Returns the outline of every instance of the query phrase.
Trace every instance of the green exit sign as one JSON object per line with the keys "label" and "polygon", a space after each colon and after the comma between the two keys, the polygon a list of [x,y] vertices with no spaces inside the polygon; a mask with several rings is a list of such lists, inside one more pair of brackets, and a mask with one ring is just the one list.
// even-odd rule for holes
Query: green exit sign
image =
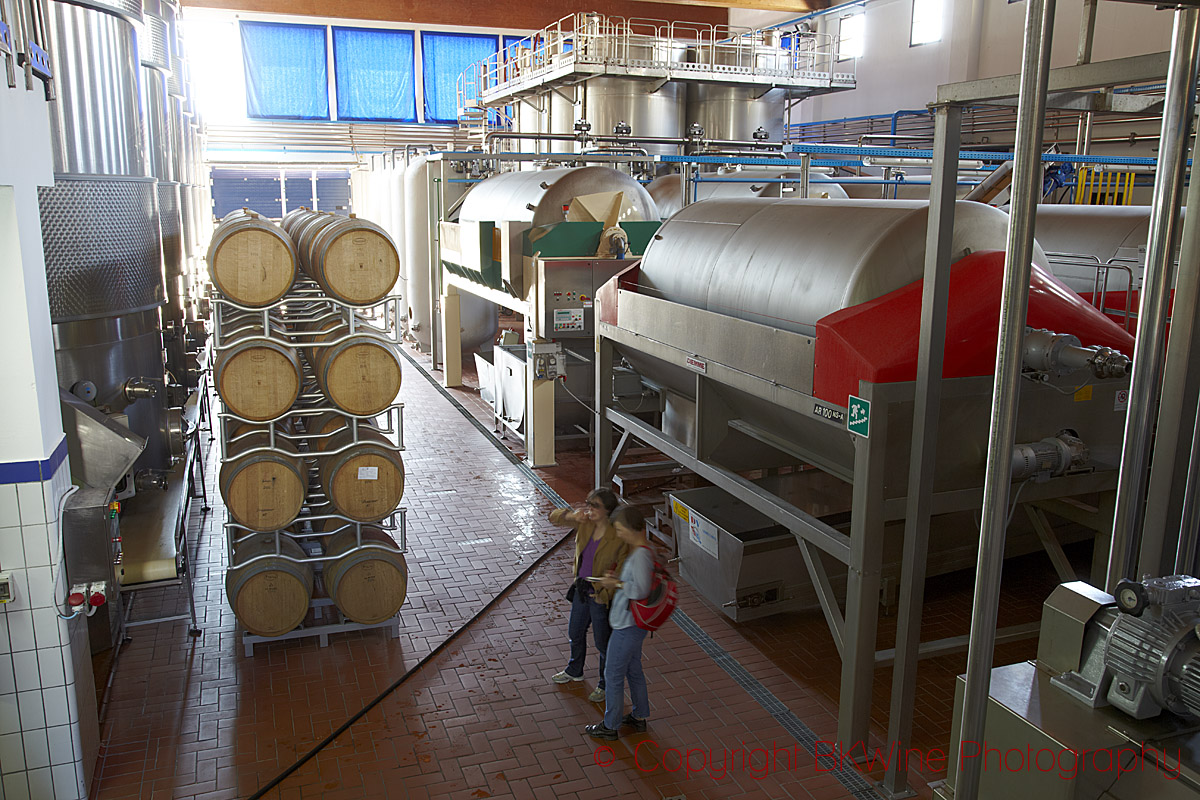
{"label": "green exit sign", "polygon": [[870,423],[870,401],[851,395],[848,402],[847,415],[847,429],[852,433],[864,437],[869,437]]}

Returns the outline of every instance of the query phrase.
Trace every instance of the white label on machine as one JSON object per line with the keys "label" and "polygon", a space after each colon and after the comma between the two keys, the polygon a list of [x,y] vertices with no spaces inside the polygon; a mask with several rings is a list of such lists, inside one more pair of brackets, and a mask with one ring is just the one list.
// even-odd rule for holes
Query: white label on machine
{"label": "white label on machine", "polygon": [[1114,399],[1114,411],[1125,411],[1128,407],[1128,397],[1129,393],[1127,389],[1117,390]]}
{"label": "white label on machine", "polygon": [[714,557],[718,557],[718,535],[716,526],[698,514],[693,511],[689,514],[689,537],[693,543]]}
{"label": "white label on machine", "polygon": [[688,356],[686,360],[686,364],[689,368],[702,374],[706,374],[707,370],[707,363],[706,361],[695,356]]}
{"label": "white label on machine", "polygon": [[569,308],[567,309],[555,309],[553,319],[553,331],[582,331],[584,328],[584,312],[583,308]]}
{"label": "white label on machine", "polygon": [[368,467],[358,467],[358,480],[378,480],[378,466],[370,466]]}

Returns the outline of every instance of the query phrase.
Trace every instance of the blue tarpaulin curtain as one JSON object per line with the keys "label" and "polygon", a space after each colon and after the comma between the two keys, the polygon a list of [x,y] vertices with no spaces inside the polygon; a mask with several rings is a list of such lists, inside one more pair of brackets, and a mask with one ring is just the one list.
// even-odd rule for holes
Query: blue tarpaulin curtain
{"label": "blue tarpaulin curtain", "polygon": [[336,81],[338,119],[417,122],[415,94],[414,35],[411,31],[333,27],[334,62]]}
{"label": "blue tarpaulin curtain", "polygon": [[325,26],[241,21],[240,25],[246,80],[247,112],[248,117],[299,119],[329,119],[329,113]]}
{"label": "blue tarpaulin curtain", "polygon": [[468,66],[484,59],[497,52],[498,40],[496,36],[449,33],[437,33],[423,32],[421,36],[425,123],[453,124],[457,122],[458,112],[457,82],[459,76]]}

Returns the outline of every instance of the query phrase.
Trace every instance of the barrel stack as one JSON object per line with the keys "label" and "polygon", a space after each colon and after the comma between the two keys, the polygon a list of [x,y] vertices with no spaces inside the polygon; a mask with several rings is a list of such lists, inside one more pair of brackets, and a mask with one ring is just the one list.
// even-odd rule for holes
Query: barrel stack
{"label": "barrel stack", "polygon": [[[396,401],[401,382],[399,307],[392,291],[400,271],[395,245],[381,228],[364,220],[302,209],[289,213],[280,224],[244,208],[227,216],[215,230],[208,254],[214,293],[214,384],[221,401],[222,460],[218,484],[228,512],[229,567],[225,582],[229,602],[246,633],[247,651],[258,637],[317,635],[367,626],[394,625],[407,590],[407,570],[402,547],[404,514],[399,507],[404,491],[402,406]],[[337,620],[327,621],[321,613],[330,603],[338,610]]]}

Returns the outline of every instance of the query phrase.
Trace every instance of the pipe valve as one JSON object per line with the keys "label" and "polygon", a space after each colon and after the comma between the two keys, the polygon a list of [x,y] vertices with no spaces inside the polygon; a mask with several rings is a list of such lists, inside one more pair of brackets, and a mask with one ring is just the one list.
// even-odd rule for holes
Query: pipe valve
{"label": "pipe valve", "polygon": [[157,396],[159,391],[159,384],[155,381],[151,379],[143,377],[131,377],[123,385],[122,390],[127,401],[132,402],[144,398],[153,398]]}
{"label": "pipe valve", "polygon": [[1061,377],[1086,368],[1098,379],[1119,378],[1127,374],[1130,360],[1126,355],[1107,347],[1097,346],[1084,347],[1076,336],[1027,327],[1024,343],[1023,362],[1026,369],[1045,374]]}

